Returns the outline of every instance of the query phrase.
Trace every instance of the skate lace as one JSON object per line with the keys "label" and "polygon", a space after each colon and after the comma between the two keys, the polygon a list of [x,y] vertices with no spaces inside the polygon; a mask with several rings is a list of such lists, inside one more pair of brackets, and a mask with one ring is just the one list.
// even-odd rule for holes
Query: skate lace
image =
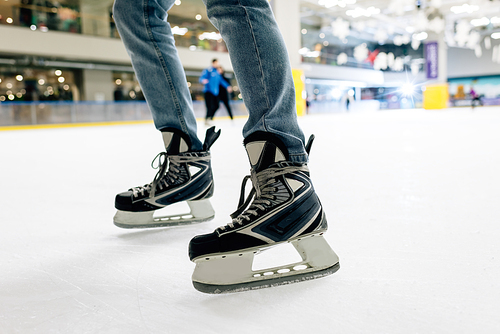
{"label": "skate lace", "polygon": [[151,167],[154,169],[159,169],[152,182],[143,186],[140,186],[130,189],[133,193],[134,198],[140,195],[144,196],[144,195],[149,193],[149,197],[152,198],[155,196],[157,190],[162,190],[170,185],[174,184],[180,178],[179,174],[181,173],[182,165],[183,164],[196,161],[210,161],[210,154],[199,156],[192,153],[188,153],[185,155],[169,155],[165,152],[161,152],[152,160]]}
{"label": "skate lace", "polygon": [[[232,221],[226,225],[218,228],[221,232],[243,226],[254,217],[261,215],[261,213],[266,211],[277,203],[277,198],[276,194],[278,191],[279,182],[276,177],[298,171],[308,172],[307,165],[296,165],[292,163],[281,163],[279,167],[266,169],[258,173],[251,169],[251,175],[245,176],[242,183],[238,209],[231,215]],[[246,184],[249,179],[251,179],[253,187],[245,200],[245,192]],[[286,164],[286,167],[281,166]],[[248,206],[251,201],[253,202]],[[284,200],[278,202],[284,202]]]}

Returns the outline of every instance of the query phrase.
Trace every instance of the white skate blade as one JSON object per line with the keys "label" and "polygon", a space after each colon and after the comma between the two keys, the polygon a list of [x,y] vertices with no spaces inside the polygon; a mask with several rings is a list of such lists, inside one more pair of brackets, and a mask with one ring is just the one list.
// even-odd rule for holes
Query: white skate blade
{"label": "white skate blade", "polygon": [[335,273],[339,268],[339,258],[331,248],[321,233],[304,237],[290,241],[302,257],[302,261],[288,265],[253,271],[252,264],[255,256],[261,250],[257,248],[238,252],[214,255],[194,260],[196,266],[192,278],[193,284],[196,289],[205,293],[223,293],[238,292],[277,286],[319,278]]}
{"label": "white skate blade", "polygon": [[186,201],[190,209],[190,213],[161,216],[154,216],[155,211],[143,212],[131,212],[118,210],[113,219],[115,225],[121,228],[147,228],[164,227],[188,225],[207,221],[214,218],[215,213],[208,198],[204,200],[194,201]]}

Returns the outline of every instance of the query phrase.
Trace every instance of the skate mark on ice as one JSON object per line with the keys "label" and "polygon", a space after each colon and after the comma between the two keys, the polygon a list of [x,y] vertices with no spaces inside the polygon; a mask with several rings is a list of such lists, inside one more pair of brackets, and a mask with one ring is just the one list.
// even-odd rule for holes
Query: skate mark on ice
{"label": "skate mark on ice", "polygon": [[[139,282],[140,276],[148,260],[142,264],[142,265],[138,273],[137,272],[136,283],[136,296],[137,304],[140,316],[141,321],[144,327],[145,328],[151,333],[147,325],[143,315],[142,309],[139,292]],[[144,286],[147,288],[151,291],[152,289],[151,290],[148,286]]]}
{"label": "skate mark on ice", "polygon": [[[65,279],[58,275],[42,269],[34,269],[34,270],[47,275],[55,284],[59,284],[57,282],[52,280],[54,278],[70,286],[75,288],[81,292],[88,296],[92,299],[106,306],[120,314],[126,319],[128,319],[127,314],[113,306],[109,304],[102,299],[97,297],[78,285],[71,282]],[[80,301],[75,297],[71,298],[76,301],[80,304],[85,306],[87,308],[92,310],[92,313],[96,313],[95,308],[88,305]],[[119,321],[119,319],[110,315],[107,317],[115,319]]]}

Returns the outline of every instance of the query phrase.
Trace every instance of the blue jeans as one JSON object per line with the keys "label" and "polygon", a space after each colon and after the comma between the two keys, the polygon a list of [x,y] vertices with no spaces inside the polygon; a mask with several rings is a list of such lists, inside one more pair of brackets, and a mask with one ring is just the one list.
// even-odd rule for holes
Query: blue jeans
{"label": "blue jeans", "polygon": [[[288,148],[291,162],[307,162],[307,155],[304,148],[304,136],[298,125],[295,104],[295,91],[286,47],[267,0],[203,0],[207,8],[207,15],[212,23],[220,32],[227,45],[232,64],[249,117],[243,129],[244,138],[257,131],[269,132],[278,136]],[[167,20],[167,12],[174,4],[174,0],[116,0],[113,11],[116,24],[126,48],[130,55],[135,72],[153,116],[155,125],[159,130],[169,127],[178,128],[190,136],[193,150],[202,150],[202,145],[196,134],[196,122],[184,71],[175,46],[174,38]]]}

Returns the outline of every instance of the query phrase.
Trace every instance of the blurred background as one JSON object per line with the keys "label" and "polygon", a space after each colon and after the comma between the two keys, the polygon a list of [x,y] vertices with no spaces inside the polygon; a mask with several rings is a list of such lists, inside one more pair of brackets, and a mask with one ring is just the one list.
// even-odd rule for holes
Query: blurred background
{"label": "blurred background", "polygon": [[[271,4],[286,41],[294,71],[299,114],[344,112],[363,110],[426,108],[469,107],[474,100],[483,105],[500,105],[500,0],[332,0],[271,0]],[[111,0],[2,0],[0,6],[0,126],[150,119],[150,114],[113,20]],[[220,35],[207,18],[204,4],[199,0],[178,0],[170,11],[168,19],[172,27],[191,91],[197,117],[204,114],[202,87],[198,80],[202,70],[209,66],[212,58],[219,58],[233,85],[232,103],[238,116],[246,113],[225,45]]]}

